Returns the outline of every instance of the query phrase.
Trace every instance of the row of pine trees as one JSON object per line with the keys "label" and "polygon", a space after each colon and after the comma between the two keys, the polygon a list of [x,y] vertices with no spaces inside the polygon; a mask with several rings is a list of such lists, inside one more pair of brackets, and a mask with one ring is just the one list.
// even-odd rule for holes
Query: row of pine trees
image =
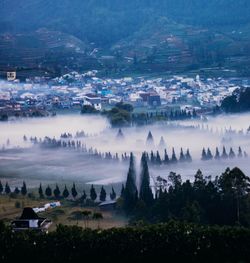
{"label": "row of pine trees", "polygon": [[221,155],[218,148],[219,147],[216,147],[215,154],[213,155],[209,147],[207,150],[204,148],[203,147],[202,153],[201,160],[205,161],[215,159],[217,160],[222,159],[226,159],[231,158],[229,159],[237,158],[235,157],[241,158],[244,156],[245,158],[248,157],[247,153],[242,151],[241,147],[238,148],[238,151],[237,156],[233,149],[234,148],[230,147],[230,150],[228,154],[224,145],[223,148]]}
{"label": "row of pine trees", "polygon": [[[49,185],[44,190],[41,184],[40,185],[38,189],[38,193],[40,198],[46,198],[44,197],[50,198],[55,197],[53,198],[59,199],[63,198],[68,199],[71,195],[74,200],[78,197],[83,201],[87,200],[88,196],[85,190],[81,193],[80,194],[77,190],[74,182],[72,187],[69,191],[66,185],[65,185],[63,190],[62,192],[57,184],[53,190]],[[0,182],[0,194],[4,194],[8,195],[12,193],[16,194],[16,195],[20,194],[25,197],[28,193],[27,187],[25,182],[23,182],[23,184],[21,188],[15,187],[15,188],[12,192],[8,182],[7,181],[4,187],[1,181]],[[98,195],[96,190],[94,186],[92,185],[90,189],[89,196],[92,201],[97,201],[98,197],[101,202],[106,201],[107,197],[107,193],[104,187],[103,186],[101,187],[99,195]],[[111,191],[109,195],[109,196],[111,200],[115,200],[117,195],[113,187],[112,187]]]}

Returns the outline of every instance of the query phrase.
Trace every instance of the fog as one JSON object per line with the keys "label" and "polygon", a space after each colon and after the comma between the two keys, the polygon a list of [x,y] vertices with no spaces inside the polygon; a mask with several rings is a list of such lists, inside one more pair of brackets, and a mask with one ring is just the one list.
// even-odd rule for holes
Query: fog
{"label": "fog", "polygon": [[[239,158],[220,160],[201,161],[202,147],[209,148],[214,156],[216,146],[222,154],[222,147],[225,146],[228,154],[231,146],[237,155],[239,145],[245,153],[250,153],[250,135],[246,134],[250,123],[250,113],[240,115],[225,115],[214,118],[210,118],[206,121],[190,121],[162,123],[156,125],[137,127],[122,128],[124,139],[117,139],[118,129],[111,128],[108,121],[100,116],[62,115],[46,118],[22,119],[0,123],[0,144],[4,148],[0,153],[0,172],[1,180],[10,180],[18,185],[24,179],[33,186],[37,186],[39,182],[51,183],[56,182],[62,183],[73,182],[85,184],[98,184],[103,185],[120,183],[125,181],[128,168],[128,162],[101,159],[97,159],[80,149],[63,147],[53,149],[43,148],[39,143],[33,144],[28,138],[37,137],[38,141],[46,136],[60,140],[60,134],[69,133],[74,137],[61,139],[67,143],[71,140],[77,140],[88,149],[95,149],[100,153],[110,152],[113,156],[117,153],[120,159],[122,154],[131,152],[135,154],[138,173],[141,153],[145,150],[149,152],[159,150],[161,157],[163,158],[164,147],[159,146],[160,140],[163,136],[169,157],[171,157],[173,146],[178,159],[182,147],[185,153],[188,147],[194,162],[190,163],[180,163],[173,165],[150,166],[150,174],[154,180],[159,175],[166,178],[170,171],[180,173],[184,179],[192,179],[197,170],[201,169],[205,175],[219,176],[227,167],[240,167],[246,174],[250,174],[249,158]],[[153,134],[154,145],[146,146],[146,139],[149,131]],[[75,138],[74,134],[83,130],[86,136]],[[22,140],[25,134],[28,141]]]}

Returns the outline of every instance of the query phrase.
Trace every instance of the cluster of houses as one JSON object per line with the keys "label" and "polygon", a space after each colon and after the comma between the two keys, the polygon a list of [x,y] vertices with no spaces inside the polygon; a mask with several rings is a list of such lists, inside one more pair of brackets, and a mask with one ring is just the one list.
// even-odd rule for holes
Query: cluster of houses
{"label": "cluster of houses", "polygon": [[47,111],[59,109],[79,109],[84,105],[91,105],[97,110],[111,107],[117,103],[122,101],[132,104],[135,108],[150,109],[161,109],[170,105],[177,105],[181,109],[208,109],[220,104],[225,97],[232,94],[235,89],[250,85],[248,79],[225,79],[221,78],[213,79],[201,79],[198,75],[194,78],[188,77],[173,76],[172,78],[164,78],[128,77],[116,79],[108,78],[100,78],[96,76],[97,71],[92,71],[84,74],[73,72],[51,80],[46,82],[32,81],[28,79],[23,83],[19,83],[18,81],[0,82],[0,113],[6,112],[17,113],[21,111],[28,111],[34,109],[42,111]]}

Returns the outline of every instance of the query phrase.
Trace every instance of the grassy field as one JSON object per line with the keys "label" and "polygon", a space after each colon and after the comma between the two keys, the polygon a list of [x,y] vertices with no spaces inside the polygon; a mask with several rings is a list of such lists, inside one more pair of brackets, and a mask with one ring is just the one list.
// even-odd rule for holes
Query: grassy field
{"label": "grassy field", "polygon": [[[122,227],[127,224],[127,220],[124,216],[119,215],[114,211],[102,211],[97,207],[82,207],[77,205],[72,201],[61,201],[62,207],[52,208],[45,211],[47,212],[40,213],[37,215],[51,219],[53,223],[49,230],[51,231],[55,230],[58,224],[71,225],[77,225],[83,227],[83,228],[88,227],[94,229],[98,228],[105,229],[115,227]],[[40,199],[38,198],[34,199],[18,196],[18,198],[14,198],[4,195],[0,195],[0,219],[7,223],[9,223],[20,216],[24,207],[37,207],[42,206],[46,203],[55,201],[56,200]],[[81,217],[75,215],[80,213],[86,210],[91,212],[88,219]],[[103,219],[97,220],[93,219],[92,215],[97,212],[102,214]]]}

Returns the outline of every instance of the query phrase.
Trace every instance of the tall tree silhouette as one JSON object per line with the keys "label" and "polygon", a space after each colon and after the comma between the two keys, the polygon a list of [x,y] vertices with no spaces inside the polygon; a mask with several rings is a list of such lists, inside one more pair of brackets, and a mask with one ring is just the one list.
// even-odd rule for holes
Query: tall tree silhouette
{"label": "tall tree silhouette", "polygon": [[181,148],[179,161],[181,162],[185,162],[185,156],[183,152],[183,149]]}
{"label": "tall tree silhouette", "polygon": [[218,147],[216,147],[216,152],[214,158],[214,159],[219,160],[220,159],[220,155]]}
{"label": "tall tree silhouette", "polygon": [[27,193],[27,189],[26,184],[23,180],[23,184],[21,188],[21,193],[24,197]]}
{"label": "tall tree silhouette", "polygon": [[65,184],[65,187],[63,191],[63,196],[64,198],[68,198],[69,194],[69,192]]}
{"label": "tall tree silhouette", "polygon": [[40,182],[39,190],[38,191],[40,199],[41,198],[45,197],[44,196],[42,186]]}
{"label": "tall tree silhouette", "polygon": [[115,200],[116,198],[116,193],[112,185],[112,189],[110,194],[110,198],[111,200]]}
{"label": "tall tree silhouette", "polygon": [[124,205],[125,211],[127,211],[129,213],[133,210],[137,201],[138,195],[136,184],[136,174],[135,170],[134,157],[132,152],[130,155],[130,158],[129,171],[128,171],[126,183],[124,191]]}
{"label": "tall tree silhouette", "polygon": [[171,162],[172,164],[176,164],[178,161],[175,153],[175,149],[173,147],[172,149],[172,153]]}
{"label": "tall tree silhouette", "polygon": [[46,189],[45,188],[45,193],[47,197],[51,197],[52,193],[52,191],[49,185],[48,185]]}
{"label": "tall tree silhouette", "polygon": [[74,182],[71,190],[71,193],[74,199],[75,199],[78,194],[76,188],[75,184]]}
{"label": "tall tree silhouette", "polygon": [[203,148],[202,153],[201,161],[202,160],[204,161],[207,160],[207,155],[205,149],[206,148]]}
{"label": "tall tree silhouette", "polygon": [[53,192],[55,197],[55,198],[59,198],[61,193],[59,188],[57,184],[56,183],[56,187]]}
{"label": "tall tree silhouette", "polygon": [[167,153],[167,151],[165,148],[164,153],[164,164],[169,164],[169,160],[170,162],[169,157]]}
{"label": "tall tree silhouette", "polygon": [[149,131],[146,141],[147,146],[153,146],[154,145],[154,141],[153,136],[151,132],[152,131]]}
{"label": "tall tree silhouette", "polygon": [[143,201],[144,201],[147,206],[151,205],[153,202],[153,194],[150,185],[150,178],[149,173],[148,166],[146,158],[145,153],[143,153],[141,159],[141,175],[140,177],[141,181],[140,185],[139,198]]}
{"label": "tall tree silhouette", "polygon": [[222,153],[221,158],[226,159],[228,158],[228,154],[227,154],[225,146],[223,146],[223,149]]}
{"label": "tall tree silhouette", "polygon": [[185,156],[186,163],[187,162],[192,162],[192,158],[189,150],[188,148]]}
{"label": "tall tree silhouette", "polygon": [[106,192],[103,186],[101,188],[100,194],[100,198],[99,196],[100,201],[104,202],[105,200],[106,202]]}
{"label": "tall tree silhouette", "polygon": [[90,197],[92,201],[95,201],[97,197],[97,194],[95,189],[92,183],[90,191]]}

